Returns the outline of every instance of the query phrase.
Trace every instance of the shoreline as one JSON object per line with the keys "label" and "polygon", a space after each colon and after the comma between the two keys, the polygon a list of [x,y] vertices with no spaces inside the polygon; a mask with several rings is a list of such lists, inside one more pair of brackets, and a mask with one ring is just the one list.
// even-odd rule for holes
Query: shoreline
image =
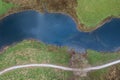
{"label": "shoreline", "polygon": [[[69,16],[71,18],[72,18],[75,23],[76,23],[76,27],[78,31],[85,32],[91,32],[98,29],[99,28],[103,27],[101,26],[108,22],[112,20],[112,18],[120,18],[120,17],[116,17],[114,16],[108,17],[101,21],[96,27],[90,28],[85,27],[83,23],[82,25],[79,20],[71,15],[71,14],[64,12],[47,12],[50,13],[54,13],[52,14],[56,13],[57,14],[58,13]],[[10,16],[8,15],[12,15],[20,12],[27,11],[35,11],[39,13],[44,14],[45,12],[41,10],[42,11],[31,9],[23,10],[13,11],[12,9],[8,11],[8,13],[1,15],[0,16],[0,20],[5,19],[3,18]]]}
{"label": "shoreline", "polygon": [[[99,28],[103,25],[108,22],[113,18],[120,18],[120,17],[111,16],[107,17],[104,19],[99,23],[95,26],[94,26],[91,28],[84,25],[86,24],[82,24],[80,20],[79,20],[77,16],[76,10],[77,4],[78,6],[77,0],[71,0],[69,1],[65,0],[61,1],[61,0],[59,1],[53,0],[53,2],[51,2],[47,0],[44,1],[42,0],[41,1],[37,0],[34,1],[30,0],[28,4],[28,0],[24,0],[23,2],[21,1],[7,0],[3,0],[7,3],[12,3],[18,6],[12,8],[5,13],[6,14],[0,15],[0,20],[10,15],[24,11],[31,10],[33,10],[41,13],[45,13],[46,11],[47,9],[47,12],[52,13],[59,13],[64,14],[69,16],[73,19],[76,24],[78,30],[82,32],[91,32]],[[73,3],[70,2],[73,1]],[[46,10],[45,9],[46,7]]]}

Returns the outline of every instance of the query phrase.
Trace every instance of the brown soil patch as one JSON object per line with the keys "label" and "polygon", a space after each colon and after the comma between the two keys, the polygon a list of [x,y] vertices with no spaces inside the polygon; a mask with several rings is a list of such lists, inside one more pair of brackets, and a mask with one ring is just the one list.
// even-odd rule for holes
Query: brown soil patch
{"label": "brown soil patch", "polygon": [[120,64],[113,66],[109,68],[108,74],[106,75],[106,79],[104,80],[120,80]]}
{"label": "brown soil patch", "polygon": [[[78,53],[73,50],[70,50],[69,52],[71,56],[70,65],[70,67],[75,68],[82,68],[80,69],[90,67],[90,65],[87,60],[87,53]],[[73,80],[79,80],[83,77],[87,77],[87,72],[73,72]]]}
{"label": "brown soil patch", "polygon": [[9,12],[5,14],[0,16],[0,18],[2,18],[10,14],[16,13],[21,11],[28,10],[35,10],[40,12],[44,12],[44,8],[45,8],[49,11],[47,12],[56,13],[64,13],[69,15],[72,16],[75,21],[78,22],[78,21],[75,9],[77,6],[77,0],[51,0],[53,1],[49,0],[3,0],[8,3],[12,3],[18,6],[16,7],[15,7],[8,11]]}

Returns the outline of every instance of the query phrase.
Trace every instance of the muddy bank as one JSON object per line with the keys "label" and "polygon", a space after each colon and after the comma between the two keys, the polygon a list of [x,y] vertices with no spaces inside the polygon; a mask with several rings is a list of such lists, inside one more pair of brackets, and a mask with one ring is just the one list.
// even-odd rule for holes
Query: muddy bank
{"label": "muddy bank", "polygon": [[120,17],[111,16],[109,17],[108,17],[103,20],[96,26],[92,28],[88,27],[87,28],[84,24],[80,24],[80,26],[78,26],[79,29],[85,32],[90,32],[94,31],[99,28],[102,27],[105,23],[109,22],[114,18],[118,18]]}
{"label": "muddy bank", "polygon": [[112,18],[116,18],[114,17],[110,16],[112,17],[108,17],[103,20],[96,26],[91,28],[89,27],[87,27],[83,24],[78,24],[81,26],[78,26],[79,29],[85,32],[90,32],[94,31],[99,28],[106,23],[110,21],[111,21]]}
{"label": "muddy bank", "polygon": [[[4,0],[5,2],[7,2],[7,3],[13,3],[15,6],[9,10],[7,13],[0,16],[0,19],[1,19],[11,14],[13,14],[13,13],[18,13],[18,12],[25,11],[25,10],[36,10],[36,11],[43,12],[43,7],[41,6],[42,5],[42,2],[39,2],[39,0],[20,0],[19,2],[18,0]],[[41,0],[40,1],[41,1]]]}
{"label": "muddy bank", "polygon": [[86,30],[86,26],[85,28],[82,24],[81,25],[79,19],[77,17],[76,10],[77,4],[77,0],[51,0],[53,1],[47,0],[20,0],[22,1],[14,0],[3,0],[8,3],[12,3],[16,5],[16,6],[9,10],[6,14],[0,15],[0,19],[1,19],[11,14],[27,10],[36,10],[36,11],[44,13],[46,11],[50,12],[51,13],[62,13],[70,15],[75,21],[78,27],[78,29],[83,30],[87,31]]}
{"label": "muddy bank", "polygon": [[83,24],[80,23],[80,21],[77,16],[76,10],[77,4],[77,0],[51,0],[53,1],[49,0],[20,0],[22,1],[14,0],[3,0],[8,3],[12,3],[16,5],[16,6],[9,10],[7,13],[0,16],[0,19],[4,18],[4,17],[9,15],[15,13],[27,10],[36,10],[36,11],[44,13],[46,11],[52,13],[62,13],[70,15],[75,21],[79,30],[86,32],[92,31],[98,28],[105,23],[111,19],[113,17],[109,17],[100,22],[96,27],[91,28],[87,27]]}
{"label": "muddy bank", "polygon": [[47,0],[20,0],[22,1],[14,0],[3,0],[8,3],[12,3],[16,5],[17,6],[13,8],[8,11],[9,12],[5,14],[0,16],[0,18],[2,18],[11,14],[19,12],[26,10],[35,10],[40,12],[44,12],[46,9],[48,12],[55,13],[57,12],[58,13],[63,13],[68,14],[74,18],[76,22],[79,22],[77,18],[76,12],[75,9],[77,5],[77,0],[51,0],[53,1]]}

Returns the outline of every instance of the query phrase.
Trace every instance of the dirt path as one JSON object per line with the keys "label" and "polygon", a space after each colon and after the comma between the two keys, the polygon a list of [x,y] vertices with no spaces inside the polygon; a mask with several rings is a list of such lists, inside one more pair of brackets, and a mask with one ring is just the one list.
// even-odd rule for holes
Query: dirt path
{"label": "dirt path", "polygon": [[60,66],[55,65],[51,64],[30,64],[22,65],[14,66],[9,68],[3,69],[5,70],[0,71],[0,75],[1,75],[12,70],[23,68],[36,67],[43,67],[54,68],[63,70],[70,71],[83,72],[87,72],[95,70],[97,70],[109,67],[116,64],[120,63],[120,60],[116,60],[118,61],[114,61],[100,66],[92,67],[80,69],[78,68],[72,68]]}

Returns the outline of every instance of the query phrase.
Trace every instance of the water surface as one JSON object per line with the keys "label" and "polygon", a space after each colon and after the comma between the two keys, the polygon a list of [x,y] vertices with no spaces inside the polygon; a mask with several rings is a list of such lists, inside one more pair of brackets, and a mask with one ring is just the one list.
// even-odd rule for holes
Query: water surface
{"label": "water surface", "polygon": [[87,49],[90,49],[98,51],[118,51],[120,46],[120,19],[118,18],[114,18],[109,22],[101,26],[101,27],[94,31],[90,32],[82,32],[77,30],[76,25],[76,24],[73,19],[69,16],[64,14],[56,13],[46,13],[44,14],[33,11],[25,11],[19,13],[13,14],[1,20],[0,21],[0,48],[14,43],[17,42],[21,41],[25,39],[36,39],[43,42],[47,44],[51,44],[59,46],[68,46],[69,48],[73,48],[79,51],[83,51]]}

